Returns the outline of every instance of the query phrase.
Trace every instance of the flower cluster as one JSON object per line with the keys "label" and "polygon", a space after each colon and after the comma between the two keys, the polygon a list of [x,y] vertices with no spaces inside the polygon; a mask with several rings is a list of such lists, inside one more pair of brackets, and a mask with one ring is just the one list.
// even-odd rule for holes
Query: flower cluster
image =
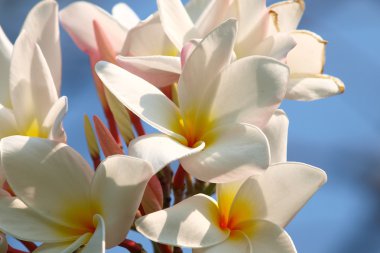
{"label": "flower cluster", "polygon": [[[324,171],[306,164],[287,161],[288,117],[279,107],[284,99],[311,101],[342,93],[345,87],[339,79],[323,74],[326,41],[310,31],[296,30],[305,8],[303,0],[290,0],[267,7],[264,0],[191,0],[184,6],[180,0],[157,0],[158,11],[143,21],[124,3],[117,4],[110,14],[92,3],[78,1],[60,10],[54,0],[43,0],[30,11],[14,46],[0,28],[0,211],[0,253],[21,251],[7,243],[6,235],[17,239],[31,252],[47,253],[60,252],[100,253],[119,245],[134,253],[145,252],[141,244],[125,239],[129,230],[136,230],[153,242],[156,253],[182,252],[181,246],[192,248],[194,253],[238,252],[245,253],[295,253],[296,247],[284,228],[328,178]],[[96,88],[108,125],[95,115],[92,121],[85,114],[84,127],[89,151],[94,164],[93,168],[73,149],[67,145],[62,122],[68,109],[66,97],[60,97],[61,59],[59,22],[82,51],[88,54]],[[146,135],[141,120],[159,132]]]}

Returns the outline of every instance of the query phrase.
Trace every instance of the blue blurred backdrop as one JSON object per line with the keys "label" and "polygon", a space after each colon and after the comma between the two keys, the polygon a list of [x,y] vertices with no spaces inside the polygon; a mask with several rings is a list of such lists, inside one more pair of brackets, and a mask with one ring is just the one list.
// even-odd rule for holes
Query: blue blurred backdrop
{"label": "blue blurred backdrop", "polygon": [[[337,97],[308,103],[287,101],[282,104],[290,119],[288,154],[288,160],[305,162],[324,169],[329,177],[329,181],[304,208],[287,228],[300,253],[380,253],[380,115],[379,111],[380,105],[380,28],[380,0],[320,0],[316,1],[306,0],[306,11],[299,28],[314,31],[328,41],[326,73],[339,77],[346,83],[346,93]],[[61,31],[63,58],[63,94],[69,97],[69,112],[64,122],[69,144],[90,160],[86,148],[83,127],[83,114],[103,116],[93,84],[87,56],[78,49],[63,30]],[[27,13],[38,0],[0,0],[0,24],[10,39],[14,41]],[[138,14],[143,19],[156,10],[155,0],[125,0]],[[108,11],[120,0],[92,1]],[[129,233],[131,237],[144,244],[150,253],[152,252],[149,243],[135,234]],[[73,0],[59,0],[60,8],[64,7]],[[125,249],[114,249],[109,252],[125,252]],[[275,2],[271,0],[267,4]]]}

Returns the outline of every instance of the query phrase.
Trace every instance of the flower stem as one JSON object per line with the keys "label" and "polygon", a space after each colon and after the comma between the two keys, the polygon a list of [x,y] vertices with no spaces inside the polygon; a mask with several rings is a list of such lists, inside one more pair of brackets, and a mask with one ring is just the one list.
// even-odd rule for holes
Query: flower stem
{"label": "flower stem", "polygon": [[22,240],[18,240],[31,252],[33,252],[36,248],[37,250],[37,246],[32,242]]}
{"label": "flower stem", "polygon": [[173,182],[174,200],[174,204],[176,204],[182,201],[185,188],[185,180],[187,173],[183,168],[181,164],[180,164],[174,177]]}
{"label": "flower stem", "polygon": [[127,239],[124,240],[124,241],[119,244],[119,246],[124,248],[128,250],[132,253],[146,253],[146,252],[142,246],[142,245],[135,242],[131,240]]}
{"label": "flower stem", "polygon": [[129,110],[130,114],[131,121],[139,137],[140,136],[145,135],[145,131],[143,127],[142,123],[139,117],[134,114],[134,113],[130,111]]}

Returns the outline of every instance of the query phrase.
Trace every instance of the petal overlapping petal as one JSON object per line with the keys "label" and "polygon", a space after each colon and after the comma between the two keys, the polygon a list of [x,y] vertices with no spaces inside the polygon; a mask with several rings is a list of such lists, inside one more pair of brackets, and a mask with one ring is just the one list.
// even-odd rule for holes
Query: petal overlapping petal
{"label": "petal overlapping petal", "polygon": [[92,233],[85,233],[73,242],[72,241],[56,243],[45,243],[38,247],[33,253],[70,253],[74,252],[87,243],[91,237]]}
{"label": "petal overlapping petal", "polygon": [[105,253],[106,241],[105,242],[106,230],[105,222],[102,217],[102,216],[98,215],[94,215],[94,223],[96,227],[96,229],[91,238],[88,242],[83,248],[81,252],[82,253],[95,253],[93,252],[100,253]]}
{"label": "petal overlapping petal", "polygon": [[206,146],[203,151],[181,159],[180,161],[186,171],[195,177],[203,181],[218,183],[225,183],[245,178],[252,175],[262,174],[269,164],[270,158],[268,141],[260,129],[254,126],[247,124],[234,124],[217,127],[200,139],[205,142]]}
{"label": "petal overlapping petal", "polygon": [[16,120],[12,110],[9,109],[0,104],[0,123],[1,121],[0,128],[0,138],[2,138],[8,136],[17,134],[19,130],[18,129]]}
{"label": "petal overlapping petal", "polygon": [[[251,55],[259,55],[268,56],[282,61],[286,58],[288,54],[297,44],[293,37],[287,33],[276,33],[276,34],[269,36],[260,42],[256,47],[252,47],[252,51],[244,52],[245,54],[244,56]],[[242,53],[244,53],[240,51],[240,56],[243,56]]]}
{"label": "petal overlapping petal", "polygon": [[280,31],[285,32],[289,32],[294,30],[297,28],[305,9],[305,5],[304,0],[297,0],[293,1],[284,1],[276,3],[270,6],[269,9],[277,14],[277,26],[279,30]]}
{"label": "petal overlapping petal", "polygon": [[196,249],[193,249],[192,253],[229,253],[233,252],[246,253],[251,253],[250,244],[249,240],[248,239],[245,234],[239,231],[231,231],[229,238],[222,242],[216,245],[208,247]]}
{"label": "petal overlapping petal", "polygon": [[113,6],[112,11],[112,16],[121,24],[128,29],[130,29],[134,27],[140,22],[140,18],[137,15],[127,4],[120,2]]}
{"label": "petal overlapping petal", "polygon": [[47,115],[42,124],[42,131],[47,133],[45,134],[50,137],[48,138],[50,139],[62,142],[66,142],[66,135],[62,125],[63,119],[66,114],[68,110],[68,104],[67,97],[63,96],[58,99],[50,109]]}
{"label": "petal overlapping petal", "polygon": [[170,208],[144,216],[136,221],[136,227],[138,231],[151,240],[167,244],[194,248],[205,247],[217,244],[225,240],[229,235],[229,230],[222,230],[219,226],[219,217],[217,205],[213,199],[203,194],[198,194],[183,201]]}
{"label": "petal overlapping petal", "polygon": [[9,91],[9,75],[10,63],[13,46],[5,34],[3,30],[0,25],[0,104],[9,108],[11,108],[10,96]]}

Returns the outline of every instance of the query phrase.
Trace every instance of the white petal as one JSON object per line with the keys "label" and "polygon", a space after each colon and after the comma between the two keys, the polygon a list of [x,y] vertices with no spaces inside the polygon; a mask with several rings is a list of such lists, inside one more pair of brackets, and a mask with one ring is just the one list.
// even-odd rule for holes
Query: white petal
{"label": "white petal", "polygon": [[[157,172],[170,163],[177,160],[187,156],[190,156],[199,152],[205,147],[205,143],[200,143],[197,147],[193,148],[188,147],[183,145],[177,141],[164,134],[148,134],[150,135],[145,135],[132,140],[129,146],[129,155],[143,159],[150,162],[153,167],[155,172]],[[161,151],[165,150],[165,152]]]}
{"label": "white petal", "polygon": [[3,30],[0,25],[0,104],[5,105],[3,106],[11,107],[10,97],[9,90],[9,80],[10,62],[13,46],[5,34]]}
{"label": "white petal", "polygon": [[107,32],[107,36],[112,45],[113,49],[117,52],[121,51],[127,32],[127,31],[119,22],[103,9],[91,3],[82,1],[78,1],[71,4],[62,10],[60,12],[60,17],[61,23],[66,31],[68,32],[74,41],[81,50],[89,54],[98,51],[98,48],[93,27],[93,22],[95,21]]}
{"label": "white petal", "polygon": [[96,225],[96,229],[94,233],[86,246],[82,249],[81,253],[105,253],[105,236],[106,231],[105,222],[101,216],[99,215],[95,215],[94,218],[94,224]]}
{"label": "white petal", "polygon": [[66,140],[66,135],[63,129],[62,123],[63,119],[66,114],[68,110],[68,104],[67,97],[63,96],[64,97],[60,97],[50,109],[42,125],[43,131],[47,131],[46,132],[49,137],[49,139],[55,140],[61,142],[65,142]]}
{"label": "white petal", "polygon": [[12,106],[17,121],[21,130],[26,132],[33,120],[37,120],[39,126],[41,125],[51,107],[58,98],[56,89],[47,63],[38,45],[29,37],[27,33],[22,32],[16,42],[14,48],[11,62],[10,79],[10,83]]}
{"label": "white petal", "polygon": [[270,221],[282,227],[286,226],[289,222],[319,188],[327,181],[327,177],[324,171],[306,164],[298,163],[280,163],[275,165],[270,166],[262,176],[258,180],[264,196],[267,207],[267,212],[266,216],[262,218]]}
{"label": "white petal", "polygon": [[170,39],[179,51],[186,41],[185,40],[188,33],[192,30],[194,25],[192,21],[186,11],[180,0],[157,0],[158,9],[162,25],[165,32]]}
{"label": "white petal", "polygon": [[305,6],[304,0],[297,0],[293,1],[285,1],[276,3],[270,6],[269,9],[273,11],[277,14],[277,25],[279,30],[283,32],[295,30],[297,27],[301,19],[304,12]]}
{"label": "white petal", "polygon": [[273,35],[266,38],[256,47],[252,47],[252,51],[248,51],[244,53],[247,55],[260,55],[267,56],[275,58],[279,60],[284,60],[287,56],[288,54],[296,45],[297,44],[293,37],[287,33],[277,33]]}
{"label": "white petal", "polygon": [[165,33],[162,27],[158,13],[150,16],[146,19],[142,21],[135,27],[128,32],[127,37],[123,46],[122,55],[135,56],[165,55],[170,56],[177,56],[178,50],[169,39]]}
{"label": "white petal", "polygon": [[35,253],[71,253],[76,252],[79,248],[87,243],[91,237],[92,233],[85,233],[73,242],[72,241],[57,243],[45,243],[43,244],[34,251],[32,252]]}
{"label": "white petal", "polygon": [[287,59],[287,63],[290,68],[291,73],[314,74],[319,74],[323,72],[325,61],[325,49],[327,42],[320,37],[316,34],[308,31],[299,30],[291,33],[292,36],[297,43],[297,45],[288,55]]}
{"label": "white petal", "polygon": [[209,86],[215,77],[216,77],[223,67],[227,65],[231,60],[232,50],[236,33],[237,25],[236,20],[228,20],[210,33],[199,43],[188,58],[179,81],[178,90],[180,108],[183,116],[192,120],[196,117],[197,111],[201,109],[203,100],[210,100],[206,93]]}
{"label": "white petal", "polygon": [[90,182],[93,173],[87,162],[78,153],[68,146],[64,144],[51,141],[46,139],[31,138],[20,136],[2,138],[0,145],[1,157],[1,161],[9,184],[18,197],[39,214],[61,224],[75,228],[82,228],[92,222],[92,218],[89,198]]}
{"label": "white petal", "polygon": [[113,6],[112,11],[112,16],[121,24],[128,29],[130,29],[134,27],[140,22],[140,18],[137,15],[127,4],[120,2]]}
{"label": "white petal", "polygon": [[197,21],[207,7],[210,3],[210,0],[190,0],[185,6],[187,12],[194,24]]}
{"label": "white petal", "polygon": [[0,128],[0,138],[1,138],[12,135],[16,135],[18,132],[18,130],[16,120],[12,111],[9,109],[5,107],[0,104],[0,123],[1,121]]}
{"label": "white petal", "polygon": [[212,198],[202,194],[198,194],[189,198],[170,208],[144,216],[135,222],[137,230],[150,240],[166,244],[192,248],[205,247],[217,244],[225,240],[229,235],[229,230],[222,230],[219,226],[219,217],[217,204],[215,202]]}
{"label": "white petal", "polygon": [[251,244],[251,252],[290,253],[297,253],[296,249],[289,235],[280,227],[270,222],[263,220],[256,220],[252,222],[252,223],[250,228],[248,232],[246,230],[242,231],[249,237]]}
{"label": "white petal", "polygon": [[222,126],[214,129],[201,139],[206,143],[205,149],[201,152],[181,159],[180,161],[186,171],[195,177],[206,182],[224,183],[246,178],[247,176],[260,174],[268,167],[270,158],[268,141],[260,129],[254,126],[246,124],[237,124],[233,125]]}
{"label": "white petal", "polygon": [[100,164],[97,169],[91,187],[91,195],[96,207],[96,212],[101,215],[105,222],[106,238],[107,248],[115,247],[124,240],[134,220],[136,212],[142,199],[145,188],[149,180],[153,174],[153,170],[150,164],[143,160],[132,157],[119,155],[109,157]]}
{"label": "white petal", "polygon": [[263,130],[263,131],[267,138],[269,143],[271,156],[271,164],[282,162],[287,162],[287,149],[288,131],[289,121],[287,116],[284,111],[280,110],[276,110],[275,112]]}
{"label": "white petal", "polygon": [[118,65],[131,73],[136,75],[140,77],[159,88],[167,86],[172,84],[178,82],[179,76],[181,72],[181,65],[179,57],[167,56],[161,56],[150,56],[130,57],[126,57],[118,56],[117,61]]}
{"label": "white petal", "polygon": [[328,97],[340,94],[344,92],[345,87],[342,81],[335,77],[321,74],[316,74],[312,75],[306,74],[298,74],[296,75],[291,75],[287,90],[286,97],[288,99],[304,101],[310,101]]}
{"label": "white petal", "polygon": [[236,230],[237,231],[231,231],[229,238],[222,242],[216,245],[210,247],[195,249],[193,249],[192,253],[229,253],[233,252],[242,253],[251,253],[250,247],[250,243],[248,239],[245,234],[241,232]]}
{"label": "white petal", "polygon": [[28,34],[33,42],[38,43],[47,62],[58,94],[60,93],[61,77],[61,58],[60,37],[59,32],[58,9],[58,5],[56,1],[50,0],[42,1],[35,6],[29,13],[26,19],[22,29],[27,31]]}
{"label": "white petal", "polygon": [[18,198],[1,196],[0,201],[0,210],[2,215],[0,217],[0,230],[21,240],[33,241],[56,242],[61,242],[74,240],[81,235],[81,231],[68,227],[62,226],[45,218],[45,217],[39,215],[26,205]]}
{"label": "white petal", "polygon": [[180,124],[180,114],[177,106],[164,95],[160,90],[141,78],[132,74],[117,66],[106,62],[98,62],[95,67],[97,74],[109,90],[120,102],[143,120],[153,127],[162,132],[180,140],[184,139],[180,134],[182,126]]}
{"label": "white petal", "polygon": [[[285,95],[289,71],[287,66],[271,58],[260,56],[246,57],[234,62],[226,68],[223,71],[208,92],[208,98],[212,106],[210,114],[214,119],[213,124],[220,125],[241,122],[246,122],[261,127],[265,126],[281,102]],[[210,97],[214,97],[213,101]]]}

